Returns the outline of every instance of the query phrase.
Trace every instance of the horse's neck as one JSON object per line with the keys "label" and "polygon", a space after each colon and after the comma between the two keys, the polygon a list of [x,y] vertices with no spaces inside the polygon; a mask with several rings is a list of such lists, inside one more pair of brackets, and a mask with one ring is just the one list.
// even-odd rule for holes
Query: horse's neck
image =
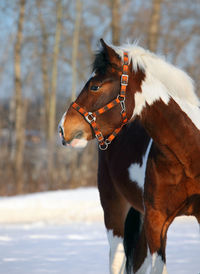
{"label": "horse's neck", "polygon": [[152,105],[146,107],[143,111],[141,115],[141,121],[148,132],[158,146],[160,146],[160,149],[164,148],[165,152],[167,150],[174,154],[178,161],[182,163],[186,168],[186,166],[190,169],[195,173],[196,166],[193,168],[191,161],[196,161],[200,152],[200,131],[191,119],[180,107],[172,98],[169,102],[170,103],[166,104],[161,100],[156,102]]}

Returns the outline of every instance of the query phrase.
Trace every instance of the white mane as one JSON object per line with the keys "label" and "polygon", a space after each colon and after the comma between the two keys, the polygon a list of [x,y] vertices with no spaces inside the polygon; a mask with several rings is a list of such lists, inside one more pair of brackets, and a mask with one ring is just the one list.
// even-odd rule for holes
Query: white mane
{"label": "white mane", "polygon": [[164,58],[158,56],[149,51],[144,49],[140,47],[135,44],[131,45],[132,44],[128,44],[120,47],[111,46],[122,59],[123,57],[123,52],[127,50],[129,57],[129,62],[131,62],[132,60],[133,68],[136,72],[138,68],[143,70],[147,73],[151,75],[154,79],[156,79],[164,85],[169,96],[178,98],[196,106],[200,106],[200,102],[194,90],[194,85],[193,81],[185,72],[178,68],[165,61]]}

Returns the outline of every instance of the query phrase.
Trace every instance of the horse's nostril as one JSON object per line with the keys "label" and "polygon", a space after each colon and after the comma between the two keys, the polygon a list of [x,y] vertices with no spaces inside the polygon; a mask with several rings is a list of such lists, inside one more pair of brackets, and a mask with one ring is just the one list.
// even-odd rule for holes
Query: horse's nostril
{"label": "horse's nostril", "polygon": [[63,139],[62,140],[62,145],[66,146],[67,142]]}

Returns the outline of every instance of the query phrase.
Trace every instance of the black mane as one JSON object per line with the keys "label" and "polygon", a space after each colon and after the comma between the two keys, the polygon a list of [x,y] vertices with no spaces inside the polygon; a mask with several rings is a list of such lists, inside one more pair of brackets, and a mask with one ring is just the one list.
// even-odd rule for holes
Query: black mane
{"label": "black mane", "polygon": [[105,48],[100,49],[95,55],[95,58],[93,64],[92,71],[95,72],[102,74],[106,73],[108,66],[110,66],[111,65],[109,59],[107,52]]}

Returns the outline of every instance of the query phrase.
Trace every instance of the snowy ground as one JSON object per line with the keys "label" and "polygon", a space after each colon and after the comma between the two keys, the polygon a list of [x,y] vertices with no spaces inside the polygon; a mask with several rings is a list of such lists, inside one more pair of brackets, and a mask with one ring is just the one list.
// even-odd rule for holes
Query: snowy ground
{"label": "snowy ground", "polygon": [[[0,198],[0,273],[5,274],[39,274],[43,273],[70,274],[108,274],[108,246],[98,194],[95,188],[66,191],[59,191],[22,196],[11,198]],[[171,225],[168,235],[167,258],[168,263],[167,265],[169,274],[180,274],[184,273],[193,274],[200,274],[200,246],[199,227],[194,218],[179,218]]]}

